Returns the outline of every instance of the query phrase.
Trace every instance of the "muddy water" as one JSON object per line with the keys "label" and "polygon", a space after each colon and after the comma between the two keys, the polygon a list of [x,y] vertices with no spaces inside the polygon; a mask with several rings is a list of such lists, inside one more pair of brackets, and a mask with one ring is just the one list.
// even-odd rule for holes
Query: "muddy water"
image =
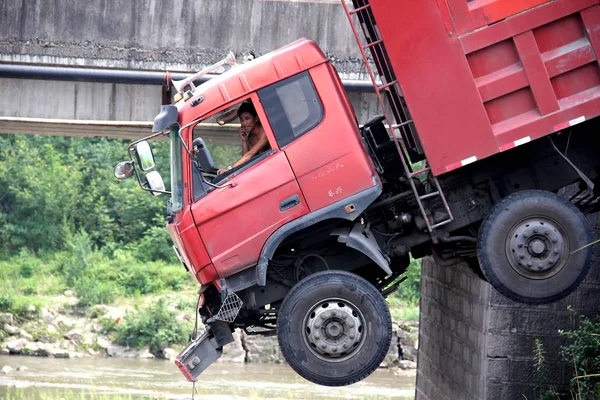
{"label": "muddy water", "polygon": [[[14,398],[21,399],[51,399],[55,393],[56,398],[82,398],[82,393],[92,393],[94,398],[107,398],[117,393],[131,398],[182,399],[191,397],[192,385],[186,381],[172,362],[152,360],[98,358],[66,359],[8,356],[0,356],[0,367],[9,366],[16,369],[8,375],[0,375],[0,399]],[[388,370],[378,370],[367,379],[351,386],[339,388],[329,388],[312,384],[295,374],[287,365],[255,364],[246,365],[217,363],[204,372],[196,386],[196,399],[222,400],[227,399],[393,399],[409,400],[414,398],[414,374],[399,376]],[[28,367],[23,371],[16,371],[17,367]]]}

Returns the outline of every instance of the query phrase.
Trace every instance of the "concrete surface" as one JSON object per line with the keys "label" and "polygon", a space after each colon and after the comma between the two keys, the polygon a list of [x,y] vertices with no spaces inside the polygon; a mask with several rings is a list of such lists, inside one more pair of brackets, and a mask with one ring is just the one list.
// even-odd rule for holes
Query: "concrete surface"
{"label": "concrete surface", "polygon": [[[440,267],[431,259],[425,259],[422,266],[420,330],[417,381],[417,400],[478,400],[537,399],[536,390],[538,378],[534,372],[534,357],[535,339],[540,339],[546,353],[548,371],[541,386],[545,389],[568,390],[573,368],[571,364],[562,362],[559,352],[560,346],[566,343],[565,337],[558,334],[559,329],[567,331],[576,328],[580,315],[597,316],[600,310],[600,245],[594,248],[593,266],[587,278],[576,291],[564,299],[548,305],[534,306],[517,303],[506,298],[481,279],[464,263],[450,267]],[[599,216],[593,216],[589,219],[596,238],[600,235],[596,220]]]}

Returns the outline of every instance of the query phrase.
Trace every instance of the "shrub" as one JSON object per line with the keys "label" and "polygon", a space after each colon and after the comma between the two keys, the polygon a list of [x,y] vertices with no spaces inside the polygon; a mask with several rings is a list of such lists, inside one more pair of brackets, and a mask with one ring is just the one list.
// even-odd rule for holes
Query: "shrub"
{"label": "shrub", "polygon": [[563,360],[573,366],[577,375],[571,381],[571,388],[576,394],[576,399],[600,399],[600,322],[594,322],[586,317],[582,317],[578,328],[572,331],[565,332],[561,331],[559,333],[566,336],[571,343],[561,348],[561,353]]}
{"label": "shrub", "polygon": [[118,289],[115,284],[109,281],[100,281],[86,276],[78,279],[75,283],[74,286],[75,291],[79,300],[79,305],[84,307],[99,304],[109,304],[114,301],[118,293]]}
{"label": "shrub", "polygon": [[[17,319],[33,319],[37,317],[41,308],[45,304],[43,300],[36,296],[29,296],[16,293],[10,288],[5,287],[3,292],[0,296],[0,312],[8,312],[13,314]],[[30,309],[32,305],[34,309]]]}
{"label": "shrub", "polygon": [[397,292],[392,295],[406,304],[419,305],[420,289],[421,267],[421,260],[415,260],[411,258],[410,265],[402,277],[406,277],[406,280],[400,284]]}
{"label": "shrub", "polygon": [[134,314],[128,314],[121,323],[117,325],[117,332],[116,341],[118,344],[131,346],[140,348],[146,345],[150,345],[150,351],[154,354],[158,354],[162,348],[167,347],[173,344],[184,344],[187,337],[182,326],[176,319],[176,314],[172,311],[168,310],[165,299],[160,299],[144,308],[140,309],[136,308],[137,312]]}

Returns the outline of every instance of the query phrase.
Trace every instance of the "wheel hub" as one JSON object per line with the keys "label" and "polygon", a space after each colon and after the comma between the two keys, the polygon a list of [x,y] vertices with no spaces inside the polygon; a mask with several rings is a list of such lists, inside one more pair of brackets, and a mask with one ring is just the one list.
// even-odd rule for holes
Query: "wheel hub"
{"label": "wheel hub", "polygon": [[520,274],[532,279],[545,279],[556,274],[563,267],[568,256],[568,246],[562,228],[555,222],[544,218],[538,217],[524,220],[513,227],[506,246],[506,253],[512,268]]}
{"label": "wheel hub", "polygon": [[314,305],[304,319],[304,339],[311,351],[318,357],[327,361],[343,361],[353,356],[363,346],[365,335],[365,325],[361,311],[348,301],[340,299],[326,299]]}

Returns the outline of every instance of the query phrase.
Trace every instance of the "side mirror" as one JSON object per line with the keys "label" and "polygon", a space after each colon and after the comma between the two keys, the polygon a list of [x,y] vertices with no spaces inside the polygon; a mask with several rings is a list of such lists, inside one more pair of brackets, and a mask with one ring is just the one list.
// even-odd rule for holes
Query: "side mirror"
{"label": "side mirror", "polygon": [[133,149],[137,159],[139,167],[142,171],[146,171],[151,169],[155,167],[155,163],[153,154],[150,146],[147,141],[144,140],[136,144]]}
{"label": "side mirror", "polygon": [[145,178],[151,191],[153,195],[157,196],[161,194],[166,191],[163,179],[158,171],[152,171],[146,174]]}
{"label": "side mirror", "polygon": [[132,162],[128,161],[124,161],[117,164],[114,171],[114,176],[119,180],[123,180],[127,179],[133,175],[134,171],[134,167]]}

